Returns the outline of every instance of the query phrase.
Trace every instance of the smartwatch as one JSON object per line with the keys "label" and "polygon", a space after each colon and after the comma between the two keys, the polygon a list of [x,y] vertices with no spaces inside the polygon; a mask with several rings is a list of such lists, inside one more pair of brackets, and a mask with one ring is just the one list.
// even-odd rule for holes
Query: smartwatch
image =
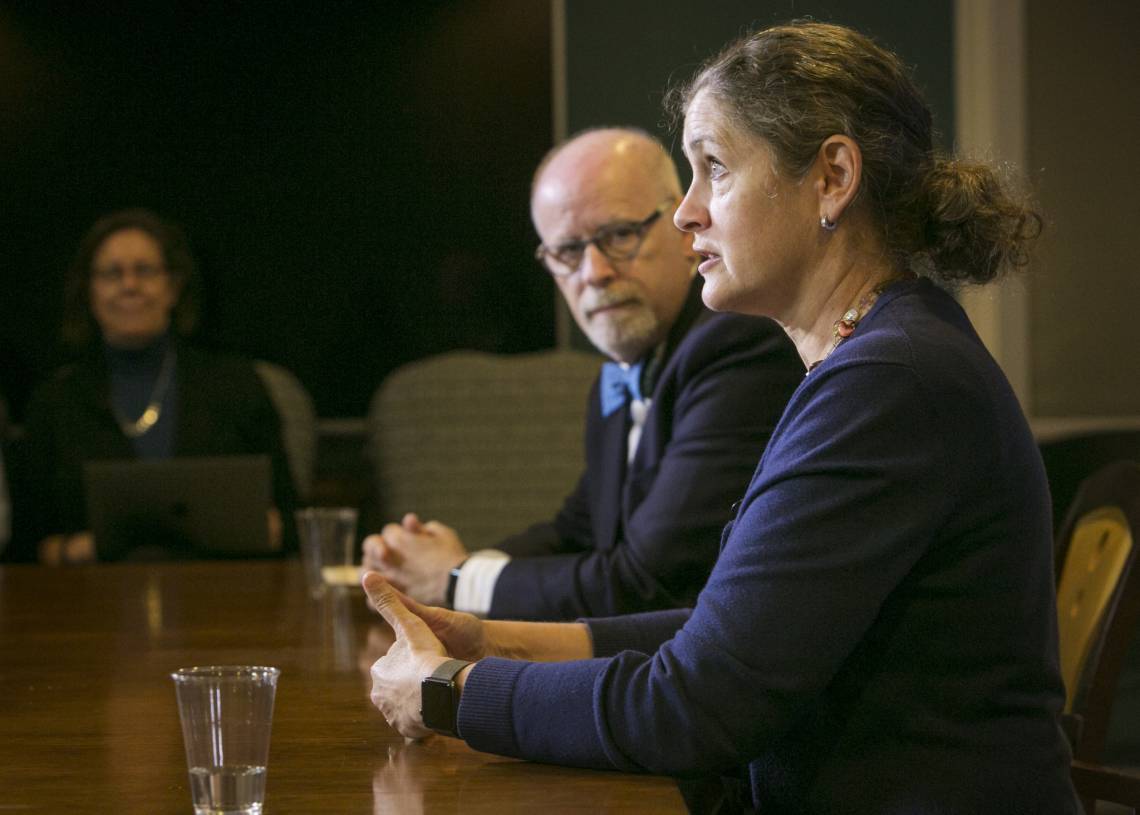
{"label": "smartwatch", "polygon": [[430,676],[424,678],[421,683],[421,717],[425,726],[439,734],[458,738],[457,722],[459,699],[459,691],[455,681],[455,676],[472,662],[456,659],[451,659],[441,664]]}

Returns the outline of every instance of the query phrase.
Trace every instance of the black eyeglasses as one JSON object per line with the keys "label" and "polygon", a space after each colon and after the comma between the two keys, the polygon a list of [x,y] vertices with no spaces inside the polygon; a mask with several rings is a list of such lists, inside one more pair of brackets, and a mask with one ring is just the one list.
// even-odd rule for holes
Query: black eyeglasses
{"label": "black eyeglasses", "polygon": [[649,229],[672,204],[672,200],[667,200],[659,205],[654,212],[641,221],[613,223],[602,227],[589,239],[570,241],[551,248],[540,243],[535,253],[536,259],[543,263],[549,272],[556,277],[568,276],[579,270],[588,245],[593,244],[612,262],[632,260],[638,253]]}

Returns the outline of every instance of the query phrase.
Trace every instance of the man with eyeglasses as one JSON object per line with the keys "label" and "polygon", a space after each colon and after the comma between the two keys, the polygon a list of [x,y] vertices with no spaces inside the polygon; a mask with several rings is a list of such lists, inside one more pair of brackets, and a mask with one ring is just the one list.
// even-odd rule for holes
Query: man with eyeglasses
{"label": "man with eyeglasses", "polygon": [[586,471],[556,517],[503,541],[496,549],[468,553],[456,531],[436,521],[424,523],[412,513],[365,540],[365,562],[419,601],[498,618],[557,620],[620,614],[692,604],[717,556],[719,538],[790,395],[803,378],[803,364],[779,325],[764,319],[712,313],[702,305],[692,238],[673,227],[672,213],[683,196],[675,167],[664,146],[643,131],[613,128],[587,131],[552,150],[536,169],[530,214],[542,241],[535,254],[553,277],[583,333],[613,362],[606,363],[589,397],[586,431]]}

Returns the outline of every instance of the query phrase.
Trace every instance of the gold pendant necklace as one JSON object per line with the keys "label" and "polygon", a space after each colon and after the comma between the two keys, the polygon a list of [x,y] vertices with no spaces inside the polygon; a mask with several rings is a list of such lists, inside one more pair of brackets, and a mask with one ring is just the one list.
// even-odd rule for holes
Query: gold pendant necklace
{"label": "gold pendant necklace", "polygon": [[112,411],[124,435],[132,439],[143,436],[159,421],[162,411],[162,403],[170,384],[173,367],[174,355],[173,349],[168,349],[164,357],[162,365],[146,407],[138,419],[131,421],[124,416],[112,402]]}

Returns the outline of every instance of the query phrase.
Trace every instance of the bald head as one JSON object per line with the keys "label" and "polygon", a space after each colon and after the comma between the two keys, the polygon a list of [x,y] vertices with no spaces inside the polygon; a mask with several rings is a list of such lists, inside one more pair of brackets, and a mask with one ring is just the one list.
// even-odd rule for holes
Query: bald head
{"label": "bald head", "polygon": [[[636,362],[667,335],[685,303],[695,271],[696,257],[691,248],[692,237],[676,230],[671,217],[682,196],[675,165],[662,144],[641,130],[609,128],[583,132],[549,152],[535,172],[531,200],[531,215],[559,287],[581,329],[604,354],[623,362]],[[574,269],[550,263],[551,255],[569,249],[582,260]],[[618,249],[611,236],[620,234],[633,241],[632,250]]]}
{"label": "bald head", "polygon": [[531,192],[532,214],[536,198],[542,194],[552,195],[570,191],[562,188],[567,183],[589,191],[600,187],[636,182],[649,185],[660,198],[681,199],[681,186],[674,162],[662,144],[646,132],[635,128],[598,128],[585,131],[554,147],[545,155],[534,173]]}

